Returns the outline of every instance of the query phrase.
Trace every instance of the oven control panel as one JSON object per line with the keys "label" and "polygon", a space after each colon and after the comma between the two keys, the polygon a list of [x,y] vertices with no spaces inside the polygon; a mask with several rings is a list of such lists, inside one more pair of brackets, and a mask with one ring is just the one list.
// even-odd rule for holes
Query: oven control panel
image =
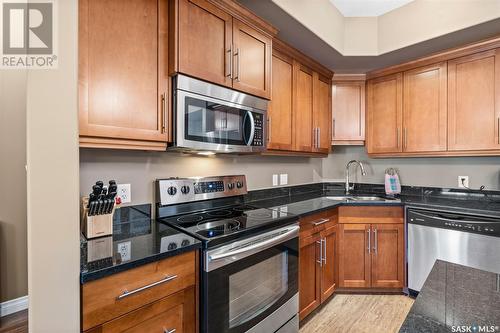
{"label": "oven control panel", "polygon": [[156,200],[161,206],[212,199],[226,197],[242,195],[247,193],[246,179],[244,175],[231,176],[180,178],[176,178],[160,179],[156,181]]}

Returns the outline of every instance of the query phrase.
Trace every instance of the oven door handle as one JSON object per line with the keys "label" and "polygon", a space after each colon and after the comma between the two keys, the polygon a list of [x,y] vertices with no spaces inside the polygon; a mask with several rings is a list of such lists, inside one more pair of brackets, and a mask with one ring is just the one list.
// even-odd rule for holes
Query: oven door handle
{"label": "oven door handle", "polygon": [[270,247],[297,236],[300,227],[298,226],[291,227],[285,232],[275,237],[243,247],[232,251],[224,252],[216,254],[209,255],[209,261],[215,261],[230,257],[250,251],[263,250]]}

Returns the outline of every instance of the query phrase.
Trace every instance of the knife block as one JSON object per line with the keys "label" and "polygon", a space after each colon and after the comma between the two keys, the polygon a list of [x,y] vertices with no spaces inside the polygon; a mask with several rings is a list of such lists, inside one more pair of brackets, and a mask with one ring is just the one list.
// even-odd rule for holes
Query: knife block
{"label": "knife block", "polygon": [[81,214],[81,231],[84,236],[88,239],[112,235],[113,229],[113,219],[114,213],[117,207],[116,203],[113,208],[111,213],[107,214],[88,216],[89,211],[87,207],[89,199],[88,197],[82,197]]}

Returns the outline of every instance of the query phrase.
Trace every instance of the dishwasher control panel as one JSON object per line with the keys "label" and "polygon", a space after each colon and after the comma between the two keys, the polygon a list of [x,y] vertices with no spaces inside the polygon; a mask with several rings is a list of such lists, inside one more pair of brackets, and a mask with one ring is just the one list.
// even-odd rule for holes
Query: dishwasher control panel
{"label": "dishwasher control panel", "polygon": [[458,214],[446,212],[429,211],[423,210],[409,209],[407,217],[408,223],[416,224],[438,228],[454,230],[492,236],[500,237],[500,218],[487,217]]}

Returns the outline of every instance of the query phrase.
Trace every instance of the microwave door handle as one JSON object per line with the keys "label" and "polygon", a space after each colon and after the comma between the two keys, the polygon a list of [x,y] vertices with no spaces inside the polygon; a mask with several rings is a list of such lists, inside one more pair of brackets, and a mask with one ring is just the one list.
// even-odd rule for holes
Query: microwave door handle
{"label": "microwave door handle", "polygon": [[263,241],[252,244],[251,245],[234,250],[217,254],[209,255],[209,260],[212,261],[220,260],[225,258],[234,256],[243,253],[256,250],[269,248],[270,247],[281,243],[284,241],[288,240],[297,236],[299,228],[294,226],[288,229],[287,231],[280,235]]}
{"label": "microwave door handle", "polygon": [[247,141],[245,137],[245,143],[247,146],[251,146],[254,138],[255,132],[255,123],[254,119],[253,114],[251,111],[247,111],[245,118],[245,120],[247,116],[250,121],[250,125],[251,129],[250,130],[250,134],[248,138],[248,140]]}

